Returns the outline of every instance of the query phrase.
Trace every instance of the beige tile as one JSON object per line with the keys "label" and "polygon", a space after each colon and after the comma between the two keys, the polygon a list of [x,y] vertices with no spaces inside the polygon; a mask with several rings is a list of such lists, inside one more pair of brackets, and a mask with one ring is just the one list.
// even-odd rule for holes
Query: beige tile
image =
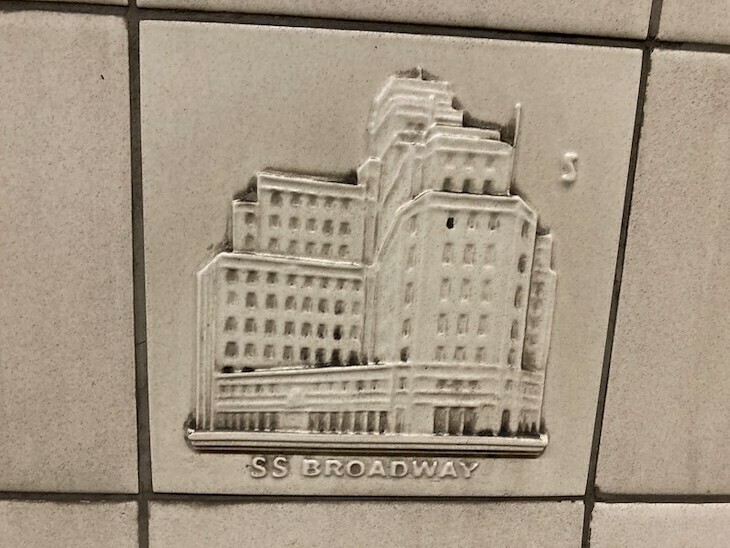
{"label": "beige tile", "polygon": [[730,537],[730,504],[599,504],[594,509],[591,524],[591,546],[597,548],[647,548],[660,546],[664,548],[697,548],[726,546]]}
{"label": "beige tile", "polygon": [[[640,51],[455,38],[229,25],[146,22],[141,27],[141,61],[148,336],[153,476],[155,490],[192,492],[453,495],[582,494],[585,487],[629,157],[640,63]],[[415,478],[345,481],[341,478],[300,478],[300,457],[293,457],[291,475],[283,480],[251,478],[250,455],[194,453],[184,439],[184,426],[191,412],[195,359],[195,272],[208,260],[224,234],[231,199],[258,170],[268,167],[307,172],[345,173],[364,159],[366,118],[373,96],[391,73],[419,65],[453,84],[458,98],[475,117],[508,119],[517,101],[524,109],[516,176],[519,193],[535,206],[557,241],[554,264],[559,276],[544,407],[551,443],[538,459],[482,459],[478,473],[468,481],[420,482]],[[561,160],[567,151],[577,151],[581,159],[579,180],[572,186],[561,183]],[[571,70],[571,78],[555,79],[567,65]]]}
{"label": "beige tile", "polygon": [[0,300],[0,461],[0,490],[89,491],[135,492],[136,488],[136,445],[132,303],[128,57],[126,24],[122,18],[34,12],[0,14],[0,51],[4,75],[0,82],[0,235],[0,279],[4,280]]}
{"label": "beige tile", "polygon": [[493,546],[578,547],[581,541],[583,505],[578,502],[499,503],[487,502],[361,502],[205,504],[152,503],[150,511],[150,547],[155,548],[174,546],[181,548],[203,546],[214,547],[235,545],[246,546],[262,546],[269,545],[313,548],[330,546],[423,548],[448,546],[473,547]]}
{"label": "beige tile", "polygon": [[730,416],[726,413],[730,392],[727,357],[730,352],[730,209],[726,208],[730,195],[726,177],[730,169],[728,129],[730,120],[726,90],[730,82],[730,57],[719,54],[659,51],[653,54],[631,215],[598,467],[598,487],[606,492],[672,493],[730,493],[730,469],[725,465],[730,448]]}
{"label": "beige tile", "polygon": [[145,7],[162,7],[195,10],[222,11],[289,15],[375,21],[401,22],[528,31],[536,31],[643,38],[647,32],[651,0],[555,0],[536,9],[534,2],[527,0],[462,0],[458,2],[440,2],[436,0],[413,0],[394,2],[386,0],[372,0],[368,2],[359,2],[355,0],[321,0],[313,2],[303,2],[292,0],[139,0],[138,5]]}
{"label": "beige tile", "polygon": [[98,548],[102,547],[131,548],[137,546],[138,529],[137,506],[135,502],[121,503],[0,501],[0,548]]}
{"label": "beige tile", "polygon": [[697,42],[705,42],[730,44],[730,6],[727,0],[663,0],[658,38],[666,40],[675,40]]}

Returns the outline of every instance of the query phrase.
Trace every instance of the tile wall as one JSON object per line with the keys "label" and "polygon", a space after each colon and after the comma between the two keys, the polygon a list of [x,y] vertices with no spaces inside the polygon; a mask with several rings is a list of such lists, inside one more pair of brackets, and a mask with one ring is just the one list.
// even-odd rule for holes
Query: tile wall
{"label": "tile wall", "polygon": [[[559,0],[542,6],[527,0],[446,1],[118,0],[69,2],[0,1],[0,546],[528,546],[725,546],[730,544],[730,238],[730,44],[730,19],[726,2],[669,0]],[[589,201],[572,205],[583,226],[598,218],[609,227],[590,234],[609,250],[590,258],[598,279],[605,278],[604,318],[595,329],[581,317],[570,323],[595,368],[554,380],[555,413],[566,417],[564,439],[542,457],[550,464],[535,473],[504,467],[510,481],[494,476],[495,493],[452,490],[440,498],[379,488],[361,497],[330,497],[339,493],[240,494],[219,466],[199,475],[184,450],[171,407],[187,405],[186,389],[170,392],[170,367],[186,339],[190,303],[176,304],[183,263],[199,260],[189,242],[207,246],[211,220],[250,169],[237,158],[253,141],[287,159],[274,143],[301,126],[283,130],[257,122],[293,95],[315,93],[308,116],[313,130],[327,133],[326,146],[336,169],[353,162],[345,142],[362,137],[336,133],[345,118],[358,115],[351,97],[397,65],[431,63],[452,82],[476,80],[497,105],[507,105],[513,89],[536,89],[534,103],[559,92],[575,104],[575,138],[605,142],[607,163],[594,173],[595,212]],[[322,139],[301,136],[299,156],[322,154]],[[339,92],[329,101],[317,101],[316,82],[326,80]],[[297,115],[294,110],[270,115],[283,124]],[[595,184],[609,173],[612,187]],[[246,99],[246,108],[226,108]]]}

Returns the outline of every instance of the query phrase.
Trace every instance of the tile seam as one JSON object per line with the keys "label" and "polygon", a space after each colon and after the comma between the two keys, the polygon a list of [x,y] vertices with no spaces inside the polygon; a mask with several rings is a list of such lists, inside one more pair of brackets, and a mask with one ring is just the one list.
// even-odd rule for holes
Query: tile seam
{"label": "tile seam", "polygon": [[146,333],[146,310],[143,199],[142,174],[140,77],[139,14],[135,0],[130,0],[126,13],[128,33],[130,122],[131,172],[131,207],[133,265],[135,368],[138,453],[137,451],[138,483],[137,507],[138,515],[138,545],[142,548],[149,548],[149,505],[148,500],[152,485],[149,422],[149,408]]}
{"label": "tile seam", "polygon": [[603,361],[594,424],[591,452],[584,501],[583,531],[581,546],[585,548],[590,547],[591,521],[597,497],[596,478],[609,378],[618,311],[629,226],[641,135],[644,118],[644,109],[648,79],[651,66],[651,54],[654,48],[655,38],[661,14],[662,0],[652,0],[646,39],[643,48],[631,147],[623,209],[623,215],[619,235],[611,303],[607,327]]}

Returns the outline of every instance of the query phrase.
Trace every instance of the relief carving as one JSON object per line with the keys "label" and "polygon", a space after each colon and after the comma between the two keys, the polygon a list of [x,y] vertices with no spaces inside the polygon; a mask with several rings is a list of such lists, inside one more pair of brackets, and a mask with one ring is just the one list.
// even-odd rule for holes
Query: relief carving
{"label": "relief carving", "polygon": [[367,128],[367,156],[351,181],[334,181],[307,175],[263,170],[245,194],[233,201],[229,249],[216,255],[198,274],[198,340],[196,401],[187,436],[194,449],[281,453],[538,456],[548,441],[541,414],[557,275],[551,267],[553,237],[538,227],[537,213],[520,197],[511,193],[516,144],[519,128],[519,105],[511,123],[503,127],[479,123],[468,128],[449,83],[429,78],[420,71],[390,77],[373,101]]}

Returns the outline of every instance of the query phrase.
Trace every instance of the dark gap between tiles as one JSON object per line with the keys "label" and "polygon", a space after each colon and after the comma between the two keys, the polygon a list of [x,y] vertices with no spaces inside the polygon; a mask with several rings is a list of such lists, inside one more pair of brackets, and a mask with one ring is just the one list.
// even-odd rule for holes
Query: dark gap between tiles
{"label": "dark gap between tiles", "polygon": [[582,548],[590,547],[591,521],[597,495],[596,477],[609,376],[616,325],[629,225],[641,134],[641,129],[643,125],[647,83],[651,65],[651,54],[654,48],[654,38],[658,29],[658,24],[661,14],[662,0],[653,0],[647,34],[647,39],[644,44],[643,50],[629,165],[615,270],[612,299],[610,308],[603,362],[594,426],[591,453],[584,502],[584,511]]}
{"label": "dark gap between tiles", "polygon": [[0,501],[18,501],[41,502],[66,503],[95,503],[99,502],[114,503],[137,502],[140,495],[134,494],[104,493],[86,492],[45,492],[23,491],[0,491]]}
{"label": "dark gap between tiles", "polygon": [[730,494],[706,494],[702,495],[680,494],[608,494],[597,491],[596,496],[596,502],[616,504],[616,503],[647,504],[730,504]]}
{"label": "dark gap between tiles", "polygon": [[149,544],[149,495],[152,491],[152,481],[149,426],[149,410],[146,331],[146,305],[145,282],[143,201],[142,170],[140,78],[139,15],[135,0],[129,0],[127,11],[129,66],[131,171],[132,234],[133,260],[134,326],[138,455],[138,543],[141,548],[147,548]]}
{"label": "dark gap between tiles", "polygon": [[457,504],[497,503],[582,502],[583,496],[490,496],[484,497],[472,496],[462,497],[456,496],[442,497],[420,496],[379,496],[375,495],[363,496],[296,495],[251,495],[217,494],[157,493],[153,493],[149,496],[149,501],[177,503],[226,504],[299,503],[303,504],[315,502],[322,503],[359,502],[389,502],[401,504],[406,504],[430,502]]}

